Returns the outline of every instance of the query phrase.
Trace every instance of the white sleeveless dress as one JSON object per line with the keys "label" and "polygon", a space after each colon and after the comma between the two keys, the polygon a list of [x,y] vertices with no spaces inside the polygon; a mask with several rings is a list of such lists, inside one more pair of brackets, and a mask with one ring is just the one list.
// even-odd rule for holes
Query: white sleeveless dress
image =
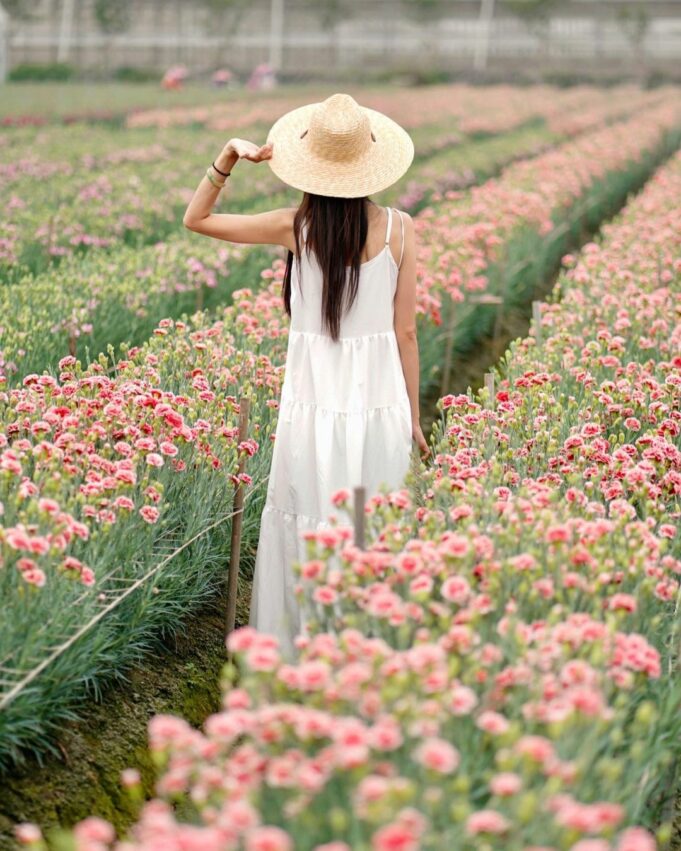
{"label": "white sleeveless dress", "polygon": [[300,283],[295,256],[291,276],[291,317],[286,362],[265,505],[261,517],[249,623],[262,632],[277,635],[284,657],[294,658],[293,639],[305,625],[294,591],[298,579],[292,569],[292,562],[307,560],[303,531],[330,527],[329,514],[335,513],[344,526],[352,520],[333,505],[329,497],[338,490],[364,484],[368,500],[384,484],[390,491],[401,487],[409,467],[412,445],[411,410],[394,327],[394,299],[404,246],[403,221],[400,260],[396,263],[389,244],[393,209],[387,208],[386,236],[382,251],[361,265],[357,298],[341,319],[339,341],[334,341],[321,327],[322,272],[314,254],[301,249]]}

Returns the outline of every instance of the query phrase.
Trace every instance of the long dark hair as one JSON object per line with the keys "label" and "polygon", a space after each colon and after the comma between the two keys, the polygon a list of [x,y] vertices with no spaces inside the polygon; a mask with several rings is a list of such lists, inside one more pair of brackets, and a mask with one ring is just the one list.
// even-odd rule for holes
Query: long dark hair
{"label": "long dark hair", "polygon": [[[300,235],[303,225],[307,225],[307,236],[305,249],[308,255],[313,251],[322,271],[323,280],[322,301],[322,327],[328,331],[334,341],[338,340],[341,319],[345,309],[351,307],[357,295],[360,269],[360,257],[368,232],[367,205],[375,203],[366,197],[342,198],[305,193],[294,217],[294,236],[296,247],[296,255],[289,249],[282,290],[285,309],[290,318],[291,274],[293,261],[300,257]],[[350,273],[346,278],[346,266],[350,266]]]}

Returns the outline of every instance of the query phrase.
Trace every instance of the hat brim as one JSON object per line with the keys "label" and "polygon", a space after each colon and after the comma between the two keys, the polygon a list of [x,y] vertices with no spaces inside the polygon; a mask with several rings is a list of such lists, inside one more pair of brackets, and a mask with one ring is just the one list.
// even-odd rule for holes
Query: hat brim
{"label": "hat brim", "polygon": [[308,129],[312,112],[320,103],[311,103],[287,112],[274,123],[267,136],[267,143],[273,143],[272,156],[266,160],[273,172],[285,183],[304,192],[335,197],[361,197],[375,193],[391,185],[407,171],[414,158],[414,144],[408,133],[397,123],[381,112],[365,107],[360,107],[367,115],[376,140],[360,157],[344,162],[332,161],[315,154],[309,147],[307,136],[300,138],[304,130]]}

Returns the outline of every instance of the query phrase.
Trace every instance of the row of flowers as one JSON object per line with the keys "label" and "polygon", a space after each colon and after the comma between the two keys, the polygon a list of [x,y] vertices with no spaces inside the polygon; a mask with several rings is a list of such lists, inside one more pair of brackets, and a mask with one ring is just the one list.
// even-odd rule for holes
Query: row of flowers
{"label": "row of flowers", "polygon": [[[507,85],[488,86],[484,89],[466,84],[445,84],[398,92],[365,90],[361,94],[362,105],[388,114],[410,131],[425,123],[433,123],[448,115],[455,119],[457,131],[465,135],[503,133],[528,121],[541,118],[569,131],[575,116],[596,106],[605,104],[609,98],[630,97],[636,99],[642,91],[634,86],[618,86],[607,92],[591,86],[574,87],[568,90],[542,85],[523,88]],[[163,127],[194,124],[200,124],[209,129],[226,130],[257,124],[270,125],[284,112],[310,102],[311,96],[307,93],[296,97],[278,94],[270,98],[260,98],[246,110],[242,99],[233,99],[219,105],[138,111],[129,115],[126,123],[128,127]],[[326,95],[320,94],[318,100],[322,100]]]}
{"label": "row of flowers", "polygon": [[567,212],[594,183],[617,171],[623,171],[658,148],[667,134],[678,134],[681,121],[681,100],[676,96],[631,118],[582,135],[535,158],[513,163],[498,177],[465,192],[449,191],[442,196],[448,203],[444,206],[437,203],[421,211],[416,227],[420,245],[419,265],[422,270],[417,297],[417,310],[439,322],[441,318],[442,294],[446,294],[456,303],[464,302],[473,294],[489,292],[487,269],[503,259],[512,237],[520,228],[531,228],[544,235],[561,226]]}
{"label": "row of flowers", "polygon": [[[81,357],[127,340],[136,342],[147,338],[158,315],[172,315],[219,304],[235,289],[253,279],[274,251],[248,246],[225,246],[216,250],[210,241],[183,233],[172,239],[141,248],[118,244],[115,252],[88,252],[86,256],[66,256],[58,267],[38,275],[25,275],[16,282],[0,288],[0,313],[5,316],[0,339],[0,377],[13,384],[25,375],[54,363],[67,352]],[[498,169],[498,164],[536,146],[544,131],[529,127],[509,137],[491,137],[477,143],[475,152],[467,144],[452,148],[448,158],[450,168],[474,169],[473,180]],[[442,220],[448,220],[447,207],[453,206],[449,193],[435,193],[434,204],[423,210],[420,218],[432,226],[423,236],[426,252],[431,241],[439,245],[443,239]],[[441,299],[436,289],[430,294],[431,285],[439,282],[431,275],[432,255],[421,259],[419,271],[423,285],[420,301],[425,320],[439,322]],[[99,175],[91,197],[99,199],[91,211],[96,219],[102,214],[101,203],[113,191],[109,176]],[[149,149],[131,147],[106,154],[134,167],[149,154]],[[405,192],[418,202],[419,170],[429,171],[427,162],[417,166]],[[424,375],[441,359],[438,348],[424,357]],[[499,222],[500,234],[487,237],[488,242],[507,237],[508,218]],[[466,244],[477,237],[465,228],[457,236]],[[476,194],[462,196],[470,208],[478,205]],[[543,175],[545,156],[531,161]],[[150,222],[138,221],[141,232],[146,232]],[[608,118],[605,107],[600,113],[600,124]],[[491,184],[500,195],[505,185]],[[52,218],[45,227],[56,233]],[[79,217],[83,215],[85,203],[77,208]],[[63,210],[72,211],[73,204],[63,204]],[[559,160],[555,168],[562,169],[566,163]],[[117,240],[113,229],[107,241]],[[67,229],[60,229],[61,238],[67,237]],[[444,174],[445,158],[438,163]],[[88,156],[98,159],[99,155],[91,151]],[[243,184],[248,176],[241,172]]]}
{"label": "row of flowers", "polygon": [[[204,167],[216,155],[215,139],[182,126],[151,135],[150,130],[106,129],[77,125],[48,131],[18,130],[8,136],[0,169],[0,195],[8,215],[0,227],[0,266],[5,276],[15,279],[21,269],[36,273],[57,263],[66,256],[79,256],[98,248],[116,249],[120,244],[138,246],[162,239],[175,229]],[[458,129],[459,106],[455,90],[436,113],[425,112],[410,130],[418,157],[406,178],[376,197],[378,202],[404,205],[405,201],[424,203],[413,186],[459,186],[471,177],[469,166],[477,164],[476,173],[493,171],[495,162],[502,163],[621,115],[651,106],[660,99],[660,93],[635,91],[625,87],[607,94],[567,92],[545,100],[554,112],[560,103],[572,118],[570,124],[532,123],[516,138],[519,128],[534,114],[532,96],[514,122],[498,126],[496,135],[511,134],[506,146],[490,145],[490,138],[472,140]],[[231,209],[256,212],[265,207],[293,204],[295,194],[280,183],[270,169],[237,169],[228,189]],[[474,114],[482,121],[499,98],[478,94]],[[259,138],[267,129],[257,122],[229,129]],[[38,205],[33,198],[36,179],[49,180],[49,188]],[[455,151],[454,159],[435,156]],[[281,110],[287,104],[275,100]],[[507,111],[516,99],[510,98]],[[392,100],[384,106],[393,109]]]}
{"label": "row of flowers", "polygon": [[[152,245],[181,229],[181,216],[206,167],[216,155],[220,143],[180,128],[151,138],[149,132],[76,126],[34,133],[35,139],[26,131],[12,133],[12,145],[5,145],[6,161],[0,168],[1,195],[7,213],[0,227],[0,270],[5,281],[16,281],[22,274],[49,271],[71,257],[75,267],[84,256],[104,250],[108,253]],[[269,205],[272,194],[284,205],[288,196],[268,169],[255,169],[247,174],[241,169],[236,172],[229,188],[233,209],[256,212]],[[35,198],[36,180],[46,180],[48,187],[37,204]]]}
{"label": "row of flowers", "polygon": [[[215,140],[182,127],[151,136],[149,131],[124,128],[108,129],[80,125],[46,131],[16,131],[5,145],[6,161],[0,168],[0,183],[10,216],[4,227],[2,252],[6,265],[24,265],[36,271],[35,264],[53,262],[66,255],[82,253],[93,249],[160,239],[174,229],[200,175],[200,170],[216,153]],[[258,200],[266,200],[268,208],[278,196],[283,205],[290,196],[268,169],[237,170],[229,186],[231,207],[258,210]],[[452,133],[446,109],[428,124],[418,125],[413,132],[420,152],[450,147]],[[50,178],[47,215],[44,204],[36,205],[31,197],[37,178]],[[247,121],[238,126],[248,135],[258,135],[263,129],[260,123]],[[274,99],[269,107],[285,108],[287,101]],[[165,188],[161,194],[153,189],[161,184]]]}
{"label": "row of flowers", "polygon": [[53,367],[63,355],[69,354],[84,358],[124,342],[140,343],[149,337],[161,316],[176,316],[223,305],[235,290],[253,278],[274,253],[271,247],[228,244],[190,236],[186,231],[173,239],[143,248],[121,247],[112,254],[97,252],[80,259],[72,258],[54,269],[36,276],[26,275],[17,282],[0,288],[0,387],[16,385],[29,373]]}
{"label": "row of flowers", "polygon": [[[160,769],[155,799],[146,803],[128,838],[117,842],[113,826],[95,815],[76,825],[72,846],[80,851],[170,849],[274,851],[391,851],[395,849],[523,849],[529,851],[651,851],[670,834],[668,823],[652,831],[650,806],[657,794],[673,794],[666,777],[679,752],[678,617],[681,508],[680,324],[681,154],[658,174],[606,232],[602,244],[589,244],[578,258],[566,257],[555,299],[543,309],[541,344],[536,333],[512,343],[500,367],[496,396],[448,395],[440,400],[432,466],[397,492],[374,494],[365,507],[371,544],[363,551],[353,545],[348,491],[337,492],[338,513],[307,535],[308,559],[296,566],[307,623],[295,661],[282,658],[275,638],[243,626],[227,639],[235,660],[224,668],[224,708],[208,718],[201,732],[174,716],[158,715],[149,721],[150,747]],[[20,826],[27,844],[43,843],[36,825]],[[133,789],[140,780],[131,768],[122,779]],[[172,806],[181,800],[182,822]]]}
{"label": "row of flowers", "polygon": [[[487,116],[473,113],[462,120],[469,133],[474,133],[475,124],[480,124],[480,132],[486,135],[476,139],[477,144],[465,153],[465,159],[459,164],[456,156],[458,149],[442,149],[443,162],[434,157],[417,179],[422,192],[430,198],[433,188],[436,196],[448,189],[457,189],[472,185],[478,159],[497,138],[501,141],[506,137],[518,135],[522,140],[516,150],[507,150],[508,160],[529,155],[527,145],[531,138],[537,152],[561,141],[631,115],[638,111],[660,103],[673,92],[649,92],[628,86],[617,88],[609,94],[601,90],[570,89],[556,96],[557,112],[550,108],[537,114],[538,119],[523,122],[524,112],[517,113],[517,123],[508,121],[503,131],[491,124]],[[507,115],[506,111],[493,114],[496,122]],[[463,166],[464,162],[468,164],[468,171]]]}
{"label": "row of flowers", "polygon": [[[186,611],[199,604],[220,580],[224,552],[228,551],[235,484],[243,482],[249,519],[244,528],[243,550],[254,547],[257,530],[253,520],[262,505],[281,385],[285,342],[271,335],[257,348],[235,317],[236,307],[228,308],[222,321],[210,321],[201,313],[186,321],[163,320],[144,347],[123,349],[119,359],[102,355],[85,370],[72,355],[60,360],[58,376],[30,374],[19,387],[0,392],[0,595],[4,602],[3,627],[0,633],[0,766],[21,758],[20,748],[45,739],[72,710],[73,701],[81,697],[93,670],[104,680],[126,664],[164,623],[174,623],[179,606]],[[20,684],[58,645],[95,619],[91,629],[25,690]],[[182,551],[119,605],[126,590],[194,534],[201,536],[197,550]],[[239,441],[239,398],[250,397],[252,410],[247,439]],[[239,460],[248,457],[246,473],[239,473]],[[112,608],[100,624],[97,617],[104,607]]]}

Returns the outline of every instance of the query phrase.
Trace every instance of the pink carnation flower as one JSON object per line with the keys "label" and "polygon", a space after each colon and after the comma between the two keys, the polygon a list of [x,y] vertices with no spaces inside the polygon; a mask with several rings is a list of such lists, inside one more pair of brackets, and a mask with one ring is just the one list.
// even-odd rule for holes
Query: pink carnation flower
{"label": "pink carnation flower", "polygon": [[509,821],[501,814],[494,810],[488,809],[476,812],[469,816],[465,826],[466,832],[470,835],[475,835],[482,833],[500,834],[506,832],[510,827]]}
{"label": "pink carnation flower", "polygon": [[459,764],[460,760],[459,753],[455,747],[445,740],[435,737],[429,737],[422,742],[417,748],[414,754],[415,759],[422,765],[431,770],[443,774],[449,774],[455,771]]}
{"label": "pink carnation flower", "polygon": [[465,578],[455,575],[447,578],[441,587],[441,594],[443,598],[458,605],[462,605],[466,602],[470,595],[471,591],[469,584]]}
{"label": "pink carnation flower", "polygon": [[656,847],[656,843],[652,835],[646,829],[639,827],[630,827],[622,832],[616,846],[616,851],[655,851]]}
{"label": "pink carnation flower", "polygon": [[522,788],[522,781],[520,775],[510,772],[504,772],[494,775],[490,781],[490,788],[493,794],[503,797],[516,794]]}
{"label": "pink carnation flower", "polygon": [[481,713],[477,719],[476,723],[479,728],[493,735],[499,735],[505,733],[509,727],[509,722],[504,716],[499,713],[492,711],[486,711]]}
{"label": "pink carnation flower", "polygon": [[154,523],[158,520],[159,516],[159,510],[153,506],[146,505],[141,508],[139,512],[142,517],[146,522],[150,523]]}
{"label": "pink carnation flower", "polygon": [[419,844],[418,839],[407,825],[399,823],[387,825],[379,829],[372,837],[372,851],[417,851]]}
{"label": "pink carnation flower", "polygon": [[110,823],[99,817],[92,816],[85,819],[76,825],[74,829],[74,834],[77,841],[91,842],[110,843],[115,839],[115,832],[113,827]]}
{"label": "pink carnation flower", "polygon": [[31,844],[39,842],[42,838],[42,834],[40,829],[36,824],[26,822],[17,824],[14,828],[15,835],[18,841],[23,844]]}
{"label": "pink carnation flower", "polygon": [[245,842],[246,851],[292,851],[293,845],[290,835],[280,828],[273,826],[264,826],[260,827],[256,827],[247,834]]}

